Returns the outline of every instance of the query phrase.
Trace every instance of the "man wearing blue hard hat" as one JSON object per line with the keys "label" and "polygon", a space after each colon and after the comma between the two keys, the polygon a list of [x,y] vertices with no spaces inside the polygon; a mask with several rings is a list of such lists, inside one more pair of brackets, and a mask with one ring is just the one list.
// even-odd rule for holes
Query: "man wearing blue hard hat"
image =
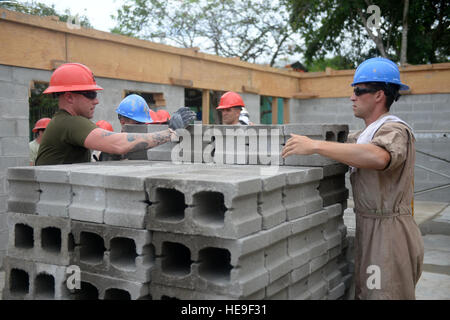
{"label": "man wearing blue hard hat", "polygon": [[352,85],[354,89],[351,98],[354,116],[365,121],[365,128],[349,135],[347,143],[312,140],[305,136],[292,134],[284,148],[281,156],[285,157],[295,154],[307,155],[316,153],[349,165],[356,219],[355,246],[355,299],[415,299],[415,287],[421,275],[423,263],[424,249],[420,231],[413,218],[413,207],[415,148],[415,139],[411,127],[405,122],[389,113],[392,103],[400,98],[399,90],[409,90],[408,86],[400,82],[400,73],[396,64],[386,58],[373,58],[365,61],[357,68]]}
{"label": "man wearing blue hard hat", "polygon": [[48,125],[41,142],[36,160],[36,165],[50,165],[89,162],[91,157],[90,150],[96,150],[113,154],[124,154],[135,151],[147,150],[177,138],[176,130],[185,128],[195,120],[195,114],[189,108],[183,107],[177,110],[172,116],[167,130],[151,133],[134,134],[128,133],[115,133],[99,128],[90,120],[94,115],[95,107],[99,102],[96,91],[103,90],[96,82],[93,73],[87,66],[77,63],[66,63],[57,68],[53,73],[50,80],[50,85],[43,93],[51,94],[58,99],[59,109]]}

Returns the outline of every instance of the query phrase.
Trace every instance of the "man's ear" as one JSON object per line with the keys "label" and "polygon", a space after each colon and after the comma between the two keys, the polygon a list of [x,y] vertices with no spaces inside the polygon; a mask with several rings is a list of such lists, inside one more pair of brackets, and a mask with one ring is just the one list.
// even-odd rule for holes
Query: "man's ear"
{"label": "man's ear", "polygon": [[375,96],[376,102],[380,102],[385,101],[386,98],[385,94],[383,90],[378,90],[375,94]]}

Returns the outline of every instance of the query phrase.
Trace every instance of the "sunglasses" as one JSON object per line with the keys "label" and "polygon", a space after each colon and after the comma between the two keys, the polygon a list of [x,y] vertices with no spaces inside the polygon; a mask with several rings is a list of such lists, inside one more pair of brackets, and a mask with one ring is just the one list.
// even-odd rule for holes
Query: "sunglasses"
{"label": "sunglasses", "polygon": [[367,88],[355,87],[354,90],[353,89],[355,95],[358,96],[368,93],[374,93],[382,89],[371,89]]}
{"label": "sunglasses", "polygon": [[74,91],[73,93],[81,94],[82,95],[87,98],[91,100],[95,99],[97,96],[97,91]]}

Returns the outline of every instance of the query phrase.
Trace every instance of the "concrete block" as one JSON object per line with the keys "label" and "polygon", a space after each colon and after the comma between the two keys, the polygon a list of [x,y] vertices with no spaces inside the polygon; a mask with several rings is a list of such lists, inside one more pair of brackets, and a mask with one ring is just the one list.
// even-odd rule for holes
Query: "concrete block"
{"label": "concrete block", "polygon": [[257,210],[257,195],[261,188],[261,182],[255,177],[239,177],[222,174],[212,175],[201,170],[184,173],[161,175],[156,178],[147,178],[146,186],[151,204],[147,229],[153,230],[165,230],[173,232],[179,232],[217,236],[228,238],[238,238],[259,231],[262,227],[261,218]]}
{"label": "concrete block", "polygon": [[8,300],[65,300],[69,298],[70,293],[67,288],[66,281],[67,277],[66,272],[66,267],[40,263],[11,257],[6,257],[4,262],[5,272],[5,287],[3,293],[3,299]]}
{"label": "concrete block", "polygon": [[[308,246],[307,230],[295,233],[288,238],[288,253],[292,258],[292,268],[294,269],[298,268],[302,266],[310,261],[310,254]],[[303,219],[305,218],[300,218]]]}
{"label": "concrete block", "polygon": [[[183,288],[164,285],[151,282],[149,286],[150,288],[150,293],[153,300],[235,300],[238,298],[234,297],[225,295],[220,295],[210,292],[203,292],[196,290],[187,289]],[[245,300],[250,299],[247,297],[239,298]]]}
{"label": "concrete block", "polygon": [[7,211],[8,205],[8,196],[6,195],[0,195],[0,214],[5,213]]}
{"label": "concrete block", "polygon": [[3,156],[29,156],[29,141],[28,137],[13,136],[15,137],[0,137],[0,144],[1,148],[0,153]]}
{"label": "concrete block", "polygon": [[80,291],[77,290],[73,295],[73,299],[78,300],[92,299],[113,300],[150,300],[149,283],[143,283],[114,278],[98,274],[94,274],[86,272],[82,272],[81,275],[82,282]]}
{"label": "concrete block", "polygon": [[287,220],[293,220],[297,218],[302,217],[316,211],[320,210],[323,206],[323,201],[319,194],[318,189],[317,191],[318,182],[313,182],[302,185],[292,186],[288,186],[284,187],[283,192],[283,201],[285,206],[287,210]]}
{"label": "concrete block", "polygon": [[329,290],[328,292],[327,299],[330,300],[337,300],[342,297],[345,293],[345,291],[346,287],[344,283],[340,283],[335,287]]}
{"label": "concrete block", "polygon": [[293,269],[292,258],[288,254],[288,242],[287,238],[272,244],[265,249],[265,267],[269,273],[269,283],[273,283],[278,279],[289,273]]}
{"label": "concrete block", "polygon": [[309,271],[310,271],[309,263],[307,263],[305,264],[292,270],[290,274],[290,283],[293,284],[298,282],[299,281],[308,277],[310,273]]}
{"label": "concrete block", "polygon": [[4,119],[0,118],[0,138],[9,137],[13,137],[17,135],[16,130],[16,121],[11,121],[11,119]]}
{"label": "concrete block", "polygon": [[288,299],[291,300],[305,300],[309,299],[311,294],[308,290],[308,278],[304,278],[292,284],[288,287]]}
{"label": "concrete block", "polygon": [[67,218],[69,217],[69,213],[68,209],[72,201],[72,190],[71,186],[67,184],[55,183],[39,182],[40,195],[39,200],[36,205],[36,213],[43,216],[62,217]]}
{"label": "concrete block", "polygon": [[284,300],[288,299],[288,289],[287,289],[290,284],[290,276],[291,275],[287,274],[272,282],[265,288],[266,292],[265,296],[266,294],[267,299],[274,300]]}
{"label": "concrete block", "polygon": [[317,270],[324,266],[328,261],[328,254],[326,253],[318,257],[311,259],[310,264],[310,273],[312,273]]}
{"label": "concrete block", "polygon": [[286,209],[282,202],[283,198],[282,189],[280,188],[276,190],[268,192],[262,192],[258,194],[258,211],[262,218],[262,229],[269,229],[277,225],[286,221]]}
{"label": "concrete block", "polygon": [[154,264],[155,257],[154,248],[151,243],[151,231],[117,227],[105,225],[84,222],[72,221],[71,224],[72,231],[76,245],[73,263],[79,266],[84,271],[95,274],[103,274],[115,278],[145,283],[150,281],[150,274]]}
{"label": "concrete block", "polygon": [[252,235],[241,239],[235,240],[167,233],[163,232],[154,232],[153,242],[155,246],[157,259],[156,266],[153,270],[152,278],[155,283],[166,284],[170,286],[180,287],[213,292],[217,294],[225,294],[237,297],[247,296],[260,290],[268,284],[268,273],[264,266],[264,246],[267,245],[263,238],[269,234],[266,230],[259,235]]}
{"label": "concrete block", "polygon": [[18,212],[30,214],[36,214],[36,205],[39,200],[40,194],[39,183],[30,181],[10,180],[8,177],[9,190],[8,205],[8,211],[14,212]]}
{"label": "concrete block", "polygon": [[[7,98],[6,99],[4,95],[0,95],[0,113],[4,119],[7,118],[18,119],[25,118],[25,116],[29,111],[28,92],[21,97],[12,98]],[[10,107],[14,105],[14,108]]]}
{"label": "concrete block", "polygon": [[82,185],[72,185],[72,202],[68,209],[69,216],[71,219],[98,223],[104,223],[104,214],[106,203],[105,189],[98,187],[90,187]]}
{"label": "concrete block", "polygon": [[106,206],[104,214],[104,223],[110,225],[126,227],[140,229],[144,229],[146,226],[146,222],[148,206],[148,201],[146,197],[146,193],[142,191],[118,190],[110,189],[106,189]]}
{"label": "concrete block", "polygon": [[7,212],[9,234],[8,239],[8,256],[19,259],[28,260],[55,265],[65,266],[69,265],[73,251],[73,245],[70,233],[70,221],[67,219],[52,217],[46,217],[19,213]]}

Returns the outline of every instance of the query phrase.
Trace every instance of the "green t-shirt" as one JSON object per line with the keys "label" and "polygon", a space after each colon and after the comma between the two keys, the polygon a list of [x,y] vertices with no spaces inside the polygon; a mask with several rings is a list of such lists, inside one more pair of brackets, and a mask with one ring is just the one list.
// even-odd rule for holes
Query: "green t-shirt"
{"label": "green t-shirt", "polygon": [[90,150],[84,147],[84,141],[91,131],[98,127],[88,119],[81,116],[73,116],[64,110],[59,110],[54,116],[48,125],[44,133],[39,149],[35,164],[38,165],[45,165],[66,164],[86,162],[90,162]]}

